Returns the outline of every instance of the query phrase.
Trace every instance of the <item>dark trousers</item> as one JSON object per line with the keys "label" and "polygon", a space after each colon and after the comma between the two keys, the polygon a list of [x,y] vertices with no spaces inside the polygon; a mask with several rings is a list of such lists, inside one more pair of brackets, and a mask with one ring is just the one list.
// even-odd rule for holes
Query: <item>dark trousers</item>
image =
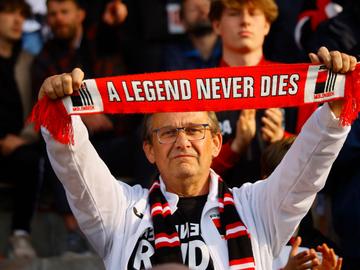
{"label": "dark trousers", "polygon": [[21,229],[30,232],[30,223],[35,210],[36,202],[37,201],[41,184],[40,171],[40,167],[41,157],[38,145],[30,144],[21,146],[8,156],[0,156],[0,177],[9,181],[11,181],[14,186],[13,193],[13,207],[12,230]]}

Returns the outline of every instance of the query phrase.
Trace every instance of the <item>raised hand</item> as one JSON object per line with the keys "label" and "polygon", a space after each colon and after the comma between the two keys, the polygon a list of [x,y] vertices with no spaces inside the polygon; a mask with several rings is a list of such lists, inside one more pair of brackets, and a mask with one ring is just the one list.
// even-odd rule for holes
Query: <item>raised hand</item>
{"label": "raised hand", "polygon": [[252,109],[248,109],[250,110],[242,110],[237,121],[236,130],[236,135],[231,145],[231,149],[235,152],[238,153],[242,153],[247,147],[251,141],[254,137],[256,132],[256,119],[255,121],[256,110]]}
{"label": "raised hand", "polygon": [[40,99],[44,96],[47,96],[52,99],[55,99],[63,97],[67,95],[71,95],[76,90],[80,89],[81,84],[84,77],[84,74],[82,70],[76,67],[71,73],[64,73],[59,75],[55,75],[47,78],[43,83],[39,90],[38,99]]}
{"label": "raised hand", "polygon": [[290,252],[288,261],[286,265],[283,269],[284,270],[299,270],[312,269],[316,269],[313,267],[317,267],[320,263],[316,253],[314,249],[307,250],[302,252],[298,253],[298,249],[301,243],[301,237],[297,236],[292,246],[292,248]]}
{"label": "raised hand", "polygon": [[[325,47],[321,47],[316,54],[312,53],[309,54],[310,59],[313,64],[317,64],[322,63],[329,69],[335,72],[344,73],[354,70],[357,62],[356,58],[354,57],[338,51],[330,51]],[[343,100],[338,100],[329,102],[330,107],[336,117],[339,117],[342,110],[343,104]]]}
{"label": "raised hand", "polygon": [[284,129],[282,125],[283,121],[283,115],[280,109],[278,108],[272,108],[265,110],[265,115],[263,116],[261,120],[263,124],[262,129],[261,127],[262,138],[266,141],[272,143],[274,142],[282,139],[284,135]]}

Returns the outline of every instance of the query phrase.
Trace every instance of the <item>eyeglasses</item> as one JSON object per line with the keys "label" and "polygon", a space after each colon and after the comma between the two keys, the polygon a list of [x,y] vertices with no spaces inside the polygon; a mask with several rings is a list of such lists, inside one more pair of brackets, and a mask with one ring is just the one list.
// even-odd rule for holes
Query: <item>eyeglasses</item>
{"label": "eyeglasses", "polygon": [[209,124],[195,124],[197,125],[192,125],[185,127],[180,127],[176,128],[172,127],[165,127],[154,129],[152,132],[156,133],[157,135],[158,140],[160,144],[168,144],[176,142],[178,136],[180,131],[184,131],[186,136],[189,141],[203,140],[205,137],[205,131],[208,127],[209,129]]}

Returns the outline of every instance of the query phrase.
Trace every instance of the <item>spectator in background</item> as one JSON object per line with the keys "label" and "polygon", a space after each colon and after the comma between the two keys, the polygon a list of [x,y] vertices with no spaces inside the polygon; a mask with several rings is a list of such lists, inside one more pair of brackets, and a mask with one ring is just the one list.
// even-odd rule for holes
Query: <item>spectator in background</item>
{"label": "spectator in background", "polygon": [[[123,10],[124,6],[121,1],[110,1],[105,7],[103,16],[106,21],[85,29],[83,24],[86,17],[86,12],[79,0],[47,0],[47,21],[53,36],[44,45],[43,49],[35,58],[32,70],[34,82],[33,87],[34,91],[38,90],[42,81],[47,77],[77,67],[81,67],[91,79],[96,76],[107,76],[124,74],[125,70],[119,41],[121,34],[121,23],[125,20],[124,13],[118,11]],[[88,115],[82,117],[89,131],[91,139],[100,155],[106,163],[114,175],[131,173],[132,167],[129,163],[131,159],[129,154],[133,151],[133,139],[137,124],[135,117],[127,115],[119,115],[113,116],[101,114],[97,115]],[[65,218],[65,224],[68,230],[68,250],[80,253],[86,250],[86,244],[79,235],[77,224],[66,201],[63,188],[52,172],[51,167],[47,165],[45,178],[54,179],[55,193],[58,208]]]}
{"label": "spectator in background", "polygon": [[181,4],[181,18],[187,34],[187,39],[183,42],[170,45],[166,48],[164,60],[165,62],[164,70],[178,70],[204,68],[209,67],[213,67],[217,65],[221,56],[221,44],[217,34],[213,30],[211,22],[208,16],[210,8],[210,0],[183,0]]}
{"label": "spectator in background", "polygon": [[127,20],[123,23],[126,30],[125,38],[126,50],[126,62],[128,66],[129,73],[139,73],[160,71],[164,71],[164,49],[166,45],[184,40],[184,28],[181,22],[180,11],[181,0],[123,0],[129,10]]}
{"label": "spectator in background", "polygon": [[314,49],[317,49],[321,46],[327,46],[329,49],[338,50],[356,55],[360,55],[360,32],[359,28],[360,18],[360,2],[356,0],[345,0],[339,13],[323,21],[314,28],[312,32],[305,34],[303,33],[299,42],[305,52],[309,52]]}
{"label": "spectator in background", "polygon": [[46,5],[46,0],[25,0],[31,6],[32,10],[32,16],[29,18],[27,18],[24,24],[24,30],[22,39],[23,41],[23,49],[33,55],[37,55],[42,48],[46,34],[48,29],[45,25]]}
{"label": "spectator in background", "polygon": [[270,31],[265,40],[264,47],[264,53],[267,59],[273,61],[284,63],[306,62],[308,59],[307,55],[305,54],[296,46],[294,38],[294,30],[297,22],[297,18],[302,9],[305,2],[309,2],[309,0],[276,0],[277,5],[279,9],[279,15],[276,20],[272,23]]}
{"label": "spectator in background", "polygon": [[304,1],[301,13],[299,15],[298,21],[295,28],[295,41],[298,47],[302,50],[310,53],[312,48],[310,40],[316,37],[315,33],[319,25],[323,22],[338,15],[343,9],[343,5],[349,0],[307,0],[309,1]]}
{"label": "spectator in background", "polygon": [[[265,110],[249,110],[218,112],[217,116],[219,120],[224,140],[224,144],[220,154],[213,162],[212,168],[223,176],[225,181],[231,186],[238,186],[242,184],[239,180],[247,181],[249,179],[260,179],[260,153],[267,143],[271,143],[280,139],[284,136],[283,119],[282,111],[278,107]],[[209,15],[215,31],[222,38],[222,49],[223,53],[220,66],[243,66],[266,65],[272,64],[272,62],[265,60],[263,54],[263,45],[265,37],[269,32],[271,24],[276,18],[278,14],[277,6],[273,0],[257,0],[253,1],[241,0],[212,0]]]}
{"label": "spectator in background", "polygon": [[41,156],[36,134],[32,133],[29,128],[25,126],[25,119],[31,108],[33,103],[31,96],[31,85],[29,73],[32,57],[28,54],[21,50],[21,43],[22,29],[25,18],[30,16],[30,8],[24,0],[1,0],[0,3],[0,175],[1,179],[8,179],[14,184],[13,207],[13,212],[10,243],[13,256],[25,258],[32,258],[36,257],[36,253],[30,241],[30,223],[35,210],[36,201],[40,184],[40,162]]}

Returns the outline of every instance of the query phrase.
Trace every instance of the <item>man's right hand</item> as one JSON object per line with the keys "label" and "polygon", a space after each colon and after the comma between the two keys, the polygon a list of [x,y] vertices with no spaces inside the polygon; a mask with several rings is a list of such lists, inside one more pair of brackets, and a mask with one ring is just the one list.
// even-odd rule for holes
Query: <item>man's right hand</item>
{"label": "man's right hand", "polygon": [[38,95],[38,99],[40,99],[44,96],[48,96],[49,98],[54,99],[60,98],[72,94],[74,90],[76,91],[80,89],[84,76],[84,72],[80,68],[76,68],[70,73],[65,73],[58,75],[56,75],[46,78],[41,87]]}

